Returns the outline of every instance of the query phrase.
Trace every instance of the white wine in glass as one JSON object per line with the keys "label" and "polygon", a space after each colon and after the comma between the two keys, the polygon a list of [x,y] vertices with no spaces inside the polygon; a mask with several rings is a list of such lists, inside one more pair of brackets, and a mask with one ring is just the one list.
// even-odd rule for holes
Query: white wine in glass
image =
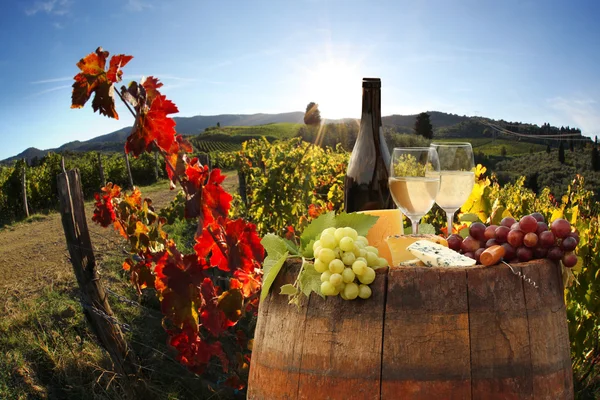
{"label": "white wine in glass", "polygon": [[394,148],[392,156],[389,183],[390,192],[395,203],[400,209],[411,221],[413,235],[417,234],[420,219],[429,212],[435,201],[440,186],[439,165],[437,153],[432,147],[422,148]]}
{"label": "white wine in glass", "polygon": [[470,195],[474,185],[474,163],[472,147],[470,143],[452,143],[432,143],[431,147],[435,149],[438,155],[440,164],[440,188],[435,201],[445,212],[447,217],[447,222],[448,236],[452,235],[454,213],[463,205]]}

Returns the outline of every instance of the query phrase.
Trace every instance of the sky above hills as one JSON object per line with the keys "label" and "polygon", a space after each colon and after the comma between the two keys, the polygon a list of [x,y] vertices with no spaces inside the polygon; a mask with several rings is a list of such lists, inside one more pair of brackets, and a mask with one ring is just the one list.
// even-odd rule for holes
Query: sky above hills
{"label": "sky above hills", "polygon": [[118,122],[92,113],[89,105],[83,110],[70,110],[71,85],[78,60],[100,46],[114,54],[130,54],[135,57],[124,69],[124,82],[152,74],[165,83],[163,92],[176,103],[182,116],[242,113],[303,111],[310,100],[319,103],[323,118],[360,117],[361,78],[366,76],[382,78],[382,114],[409,114],[432,110],[525,122],[577,126],[588,136],[600,135],[600,24],[600,2],[593,0],[563,1],[547,0],[533,1],[511,0],[502,1],[454,0],[425,1],[375,0],[210,1],[106,0],[98,3],[87,0],[3,0],[0,15],[0,122],[0,160],[12,156],[31,146],[42,149],[55,147],[72,140],[85,140],[132,124],[132,119],[120,105]]}

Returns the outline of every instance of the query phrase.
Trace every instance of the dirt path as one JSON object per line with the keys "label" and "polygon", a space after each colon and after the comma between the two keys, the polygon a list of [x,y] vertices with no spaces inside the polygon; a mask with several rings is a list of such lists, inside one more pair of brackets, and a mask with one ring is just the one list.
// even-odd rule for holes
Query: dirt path
{"label": "dirt path", "polygon": [[[62,225],[59,212],[47,215],[32,218],[27,222],[18,223],[0,230],[0,290],[0,296],[8,294],[22,298],[52,284],[57,281],[74,279],[72,268],[69,262]],[[91,221],[91,217],[93,213],[93,203],[89,201],[86,205],[86,214],[92,242],[98,262],[110,255],[120,255],[122,239],[111,228],[103,228]],[[169,203],[174,197],[177,192],[168,190],[168,183],[142,188],[143,196],[151,197],[156,209],[160,209]],[[231,193],[237,186],[237,175],[229,172],[223,186]]]}

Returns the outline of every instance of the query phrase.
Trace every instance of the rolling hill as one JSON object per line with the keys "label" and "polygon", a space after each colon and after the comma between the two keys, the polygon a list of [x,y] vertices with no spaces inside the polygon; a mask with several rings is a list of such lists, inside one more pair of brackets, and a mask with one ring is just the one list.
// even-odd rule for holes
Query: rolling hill
{"label": "rolling hill", "polygon": [[[233,136],[267,136],[273,138],[281,138],[293,136],[303,124],[304,112],[289,112],[276,114],[225,114],[209,116],[175,117],[177,131],[182,134],[195,136],[200,135],[222,134]],[[476,120],[470,117],[436,111],[428,111],[434,130],[434,137],[439,139],[448,138],[480,138],[484,136],[491,139],[492,135],[491,130],[485,127],[488,122],[497,124],[507,129],[529,134],[538,132],[540,128],[536,125],[521,123],[512,123],[484,118]],[[9,163],[18,159],[25,158],[29,161],[36,157],[41,157],[50,152],[78,151],[76,152],[95,151],[110,152],[121,151],[132,127],[126,127],[119,130],[84,141],[74,141],[66,143],[57,148],[42,150],[32,147],[14,156],[0,162]],[[412,133],[417,115],[391,115],[382,117],[383,125],[401,133]],[[352,119],[325,120],[326,124],[346,123]],[[543,136],[536,139],[523,139],[529,142],[536,142],[541,145],[545,143]],[[506,139],[514,140],[516,138],[507,136]],[[559,128],[551,127],[557,132]],[[215,128],[218,123],[220,128]],[[500,139],[503,135],[497,135]]]}

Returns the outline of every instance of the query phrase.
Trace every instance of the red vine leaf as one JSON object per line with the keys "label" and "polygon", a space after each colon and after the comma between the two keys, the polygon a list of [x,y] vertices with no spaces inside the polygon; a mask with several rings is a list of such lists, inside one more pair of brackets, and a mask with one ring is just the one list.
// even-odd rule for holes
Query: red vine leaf
{"label": "red vine leaf", "polygon": [[144,151],[152,152],[154,142],[163,152],[170,152],[177,147],[175,126],[176,124],[174,120],[167,115],[177,113],[178,110],[174,103],[167,99],[166,96],[158,94],[152,101],[149,110],[140,107],[139,117],[137,118],[132,132],[128,138],[125,147],[126,153],[132,153],[137,157]]}
{"label": "red vine leaf", "polygon": [[132,259],[128,258],[123,264],[123,269],[130,272],[130,278],[132,283],[138,292],[141,296],[141,290],[148,287],[153,288],[155,281],[155,277],[152,271],[152,262],[148,259],[143,259],[136,263]]}
{"label": "red vine leaf", "polygon": [[194,372],[200,374],[204,372],[206,365],[210,362],[211,358],[215,356],[219,358],[221,362],[223,371],[228,371],[228,360],[223,350],[220,342],[209,343],[201,339],[195,331],[184,330],[177,333],[171,331],[168,332],[171,336],[169,340],[169,345],[173,347],[177,352],[177,360]]}
{"label": "red vine leaf", "polygon": [[218,307],[225,315],[230,321],[237,322],[242,315],[243,302],[244,298],[242,293],[241,293],[240,289],[231,289],[222,293],[219,297],[217,301]]}
{"label": "red vine leaf", "polygon": [[133,57],[124,55],[113,56],[110,63],[111,65],[109,71],[105,71],[106,62],[109,52],[105,51],[99,46],[95,53],[91,53],[79,61],[77,65],[81,71],[74,78],[71,108],[82,108],[94,92],[95,95],[92,104],[93,110],[98,112],[103,115],[113,118],[118,119],[118,115],[115,108],[113,83],[117,82],[121,80],[122,72],[120,68],[126,65]]}
{"label": "red vine leaf", "polygon": [[205,278],[201,286],[201,292],[204,302],[201,311],[200,320],[203,326],[214,336],[218,336],[229,327],[235,325],[235,321],[229,320],[223,311],[218,308],[218,299],[216,291],[212,281],[208,278]]}
{"label": "red vine leaf", "polygon": [[95,208],[93,213],[92,220],[97,223],[104,227],[108,226],[114,222],[116,218],[116,216],[112,202],[112,197],[109,195],[105,195],[101,196],[100,194],[96,193],[94,195],[96,201],[95,204]]}

